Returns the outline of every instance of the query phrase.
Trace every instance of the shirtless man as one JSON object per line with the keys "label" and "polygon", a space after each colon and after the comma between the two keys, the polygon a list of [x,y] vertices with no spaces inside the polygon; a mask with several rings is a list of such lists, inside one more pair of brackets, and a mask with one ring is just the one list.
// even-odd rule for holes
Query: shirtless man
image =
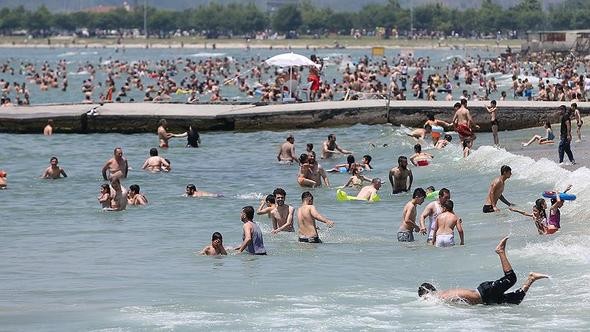
{"label": "shirtless man", "polygon": [[270,215],[271,217],[273,230],[271,232],[272,234],[276,234],[282,231],[289,232],[294,232],[293,224],[294,208],[285,203],[286,193],[284,189],[280,188],[277,188],[272,192],[275,197],[276,207],[271,211]]}
{"label": "shirtless man", "polygon": [[417,205],[421,205],[423,203],[426,196],[426,192],[421,188],[416,188],[413,193],[413,197],[404,207],[402,214],[402,220],[397,234],[397,238],[399,242],[413,242],[414,240],[413,232],[416,231],[416,232],[420,231],[420,227],[416,223],[416,217],[417,213],[416,211]]}
{"label": "shirtless man", "polygon": [[453,211],[454,206],[453,201],[449,199],[442,205],[443,211],[437,218],[433,226],[433,230],[434,234],[432,242],[437,247],[447,247],[455,245],[454,236],[454,228],[456,227],[460,237],[460,245],[464,245],[464,234],[462,226],[462,221]]}
{"label": "shirtless man", "polygon": [[[427,243],[432,244],[433,239],[434,235],[433,227],[436,222],[437,218],[443,211],[442,205],[451,198],[451,194],[448,188],[443,188],[439,190],[439,191],[437,200],[428,204],[425,208],[420,217],[420,234],[428,234]],[[425,226],[425,219],[429,217],[429,224],[427,229]]]}
{"label": "shirtless man", "polygon": [[170,139],[174,137],[185,137],[189,134],[188,133],[178,134],[168,133],[166,129],[167,122],[164,118],[159,121],[159,126],[157,130],[157,132],[159,140],[159,146],[162,148],[169,148],[169,143],[168,145],[169,139]]}
{"label": "shirtless man", "polygon": [[187,184],[185,194],[182,196],[189,197],[222,197],[223,195],[215,193],[211,193],[199,190],[197,188],[194,184]]}
{"label": "shirtless man", "polygon": [[125,210],[128,202],[127,199],[127,191],[121,184],[119,179],[115,179],[110,183],[111,210],[116,211],[120,211]]}
{"label": "shirtless man", "polygon": [[336,136],[333,134],[329,134],[327,140],[323,142],[322,147],[322,159],[333,158],[334,154],[339,152],[343,154],[351,154],[352,152],[341,148],[337,145],[336,140]]}
{"label": "shirtless man", "polygon": [[148,157],[142,166],[142,169],[146,170],[146,169],[152,172],[158,172],[168,170],[170,167],[169,163],[167,162],[165,158],[159,156],[158,154],[158,150],[155,148],[151,148],[150,151],[150,157]]}
{"label": "shirtless man", "polygon": [[577,106],[577,103],[572,103],[571,105],[571,109],[573,112],[574,117],[576,121],[577,126],[577,130],[576,131],[578,139],[577,138],[576,142],[581,142],[581,128],[583,124],[583,120],[582,120],[580,112]]}
{"label": "shirtless man", "polygon": [[298,242],[315,243],[321,243],[317,231],[316,224],[316,220],[325,223],[330,227],[334,226],[334,222],[319,213],[313,204],[313,196],[308,190],[301,195],[302,203],[297,212],[299,231],[299,235]]}
{"label": "shirtless man", "polygon": [[58,158],[54,156],[55,157],[51,157],[49,167],[47,167],[41,177],[45,179],[57,179],[61,177],[59,176],[67,177],[67,175],[64,170],[64,169],[58,166]]}
{"label": "shirtless man", "polygon": [[504,276],[495,281],[487,281],[480,284],[476,290],[472,289],[458,288],[441,291],[437,291],[435,287],[429,283],[423,283],[418,289],[418,295],[421,297],[427,297],[432,296],[445,301],[452,302],[462,302],[473,305],[480,304],[501,304],[505,303],[512,304],[520,304],[524,298],[531,285],[537,280],[549,277],[539,273],[531,272],[522,287],[514,292],[506,293],[516,282],[517,278],[506,256],[505,248],[508,237],[504,237],[500,242],[496,248],[496,252],[499,256]]}
{"label": "shirtless man", "polygon": [[310,174],[311,180],[315,181],[315,186],[319,187],[322,186],[322,180],[325,187],[330,187],[330,183],[328,178],[327,173],[323,167],[318,163],[316,159],[316,155],[314,151],[311,151],[308,155],[308,163],[310,167]]}
{"label": "shirtless man", "polygon": [[133,205],[147,205],[148,201],[144,194],[140,192],[140,188],[138,184],[134,184],[129,187],[129,191],[127,196],[128,204]]}
{"label": "shirtless man", "polygon": [[373,178],[370,185],[363,187],[357,195],[357,198],[361,198],[361,199],[370,201],[372,197],[374,197],[375,196],[382,185],[381,179],[379,178]]}
{"label": "shirtless man", "polygon": [[414,147],[414,152],[415,152],[409,159],[411,163],[415,166],[426,166],[429,164],[430,160],[434,158],[432,154],[424,152],[422,152],[420,144],[416,144]]}
{"label": "shirtless man", "polygon": [[[392,194],[397,194],[402,192],[406,192],[411,190],[411,186],[413,181],[413,176],[412,171],[407,168],[408,162],[406,156],[400,156],[398,159],[398,167],[392,168],[389,173],[389,180],[392,186]],[[409,183],[407,182],[409,178]]]}
{"label": "shirtless man", "polygon": [[490,112],[491,122],[491,126],[493,135],[494,145],[498,146],[499,144],[498,131],[497,110],[497,102],[493,99],[490,104],[490,106],[486,106],[486,109],[489,114]]}
{"label": "shirtless man", "polygon": [[418,140],[424,140],[427,135],[431,135],[432,133],[432,129],[431,125],[425,125],[424,128],[420,128],[414,129],[412,132],[405,134]]}
{"label": "shirtless man", "polygon": [[277,160],[281,163],[287,163],[298,162],[298,158],[296,156],[295,151],[294,138],[292,135],[288,135],[285,142],[280,146],[279,152],[277,156]]}
{"label": "shirtless man", "polygon": [[[108,180],[112,182],[115,180],[119,180],[127,177],[128,171],[128,164],[127,160],[123,156],[123,152],[122,148],[118,147],[114,149],[114,157],[108,160],[105,164],[102,169],[102,175],[104,180]],[[109,170],[109,174],[107,178],[107,170]]]}
{"label": "shirtless man", "polygon": [[0,190],[2,189],[6,189],[7,187],[7,182],[6,180],[7,174],[4,170],[0,170]]}
{"label": "shirtless man", "polygon": [[202,255],[212,256],[221,255],[227,255],[226,249],[224,248],[223,243],[223,239],[221,233],[217,232],[213,232],[212,237],[211,244],[202,249],[203,250],[199,253]]}
{"label": "shirtless man", "polygon": [[470,139],[472,143],[476,137],[472,130],[472,127],[479,128],[479,127],[473,120],[467,107],[467,99],[461,99],[461,103],[457,103],[454,105],[455,113],[453,118],[453,122],[455,130],[459,135],[461,143],[466,139]]}
{"label": "shirtless man", "polygon": [[50,118],[47,122],[47,123],[43,130],[43,134],[46,136],[51,136],[53,133],[53,120],[51,119]]}
{"label": "shirtless man", "polygon": [[514,205],[506,200],[503,195],[504,187],[505,183],[511,176],[511,169],[508,165],[503,165],[500,170],[501,175],[492,181],[483,208],[483,213],[499,212],[499,210],[496,205],[499,200],[510,207]]}

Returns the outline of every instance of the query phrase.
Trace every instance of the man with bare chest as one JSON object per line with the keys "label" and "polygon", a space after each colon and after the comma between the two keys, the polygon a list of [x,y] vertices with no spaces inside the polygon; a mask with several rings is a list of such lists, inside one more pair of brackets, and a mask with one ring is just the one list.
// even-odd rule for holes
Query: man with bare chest
{"label": "man with bare chest", "polygon": [[[106,162],[102,169],[102,175],[105,180],[112,182],[115,180],[119,180],[127,177],[128,171],[128,165],[127,160],[123,157],[123,153],[122,148],[118,147],[114,149],[114,156]],[[110,171],[107,176],[107,170]]]}
{"label": "man with bare chest", "polygon": [[280,188],[277,188],[272,192],[275,197],[276,207],[272,210],[270,214],[272,222],[273,229],[271,233],[276,234],[282,231],[289,232],[294,232],[293,222],[294,208],[285,203],[286,193],[284,189]]}

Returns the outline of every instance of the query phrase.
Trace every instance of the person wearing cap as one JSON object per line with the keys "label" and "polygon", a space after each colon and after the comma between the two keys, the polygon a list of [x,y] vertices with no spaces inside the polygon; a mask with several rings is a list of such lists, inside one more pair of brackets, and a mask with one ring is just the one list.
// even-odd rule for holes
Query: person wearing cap
{"label": "person wearing cap", "polygon": [[7,187],[7,179],[6,181],[7,174],[4,170],[0,170],[0,189],[6,189]]}
{"label": "person wearing cap", "polygon": [[360,198],[365,200],[369,200],[376,195],[382,184],[382,182],[380,178],[376,178],[372,179],[371,184],[364,187],[361,190],[357,195],[357,198]]}
{"label": "person wearing cap", "polygon": [[283,143],[280,147],[279,152],[277,156],[277,160],[281,163],[289,163],[298,162],[295,152],[294,138],[293,135],[289,134],[286,138],[286,142]]}

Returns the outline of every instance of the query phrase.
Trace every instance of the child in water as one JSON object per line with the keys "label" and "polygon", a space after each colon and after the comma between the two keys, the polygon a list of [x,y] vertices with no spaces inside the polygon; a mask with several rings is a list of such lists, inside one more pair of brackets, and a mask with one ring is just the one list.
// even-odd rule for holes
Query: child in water
{"label": "child in water", "polygon": [[517,209],[511,206],[509,209],[511,211],[516,212],[528,217],[532,218],[537,230],[540,235],[544,235],[548,234],[547,231],[547,220],[546,209],[547,207],[545,199],[541,198],[536,200],[531,213]]}
{"label": "child in water", "polygon": [[260,202],[260,205],[257,211],[257,215],[262,215],[267,214],[269,218],[271,217],[270,212],[276,207],[275,200],[275,196],[272,194],[268,194],[265,199]]}
{"label": "child in water", "polygon": [[370,182],[372,182],[372,179],[370,179],[360,174],[359,167],[358,169],[357,164],[353,164],[351,168],[351,173],[352,175],[348,181],[343,187],[352,187],[356,189],[361,189],[362,187],[363,181]]}
{"label": "child in water", "polygon": [[110,209],[111,207],[111,201],[112,199],[110,193],[110,188],[109,184],[102,184],[100,188],[100,193],[98,197],[98,200],[101,205],[102,209]]}
{"label": "child in water", "polygon": [[472,142],[469,140],[467,139],[463,141],[463,157],[465,158],[469,156],[471,151],[471,146]]}

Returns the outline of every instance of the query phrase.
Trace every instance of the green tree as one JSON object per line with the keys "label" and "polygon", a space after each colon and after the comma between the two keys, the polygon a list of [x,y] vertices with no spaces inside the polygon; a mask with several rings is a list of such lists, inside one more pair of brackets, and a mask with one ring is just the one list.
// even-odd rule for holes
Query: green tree
{"label": "green tree", "polygon": [[34,12],[26,16],[28,16],[27,24],[27,28],[33,30],[48,30],[52,27],[53,21],[52,23],[53,17],[49,10],[43,4]]}
{"label": "green tree", "polygon": [[272,20],[272,27],[275,31],[283,33],[288,32],[293,30],[298,31],[302,24],[302,16],[301,12],[297,6],[293,5],[287,5],[282,7],[273,15]]}

